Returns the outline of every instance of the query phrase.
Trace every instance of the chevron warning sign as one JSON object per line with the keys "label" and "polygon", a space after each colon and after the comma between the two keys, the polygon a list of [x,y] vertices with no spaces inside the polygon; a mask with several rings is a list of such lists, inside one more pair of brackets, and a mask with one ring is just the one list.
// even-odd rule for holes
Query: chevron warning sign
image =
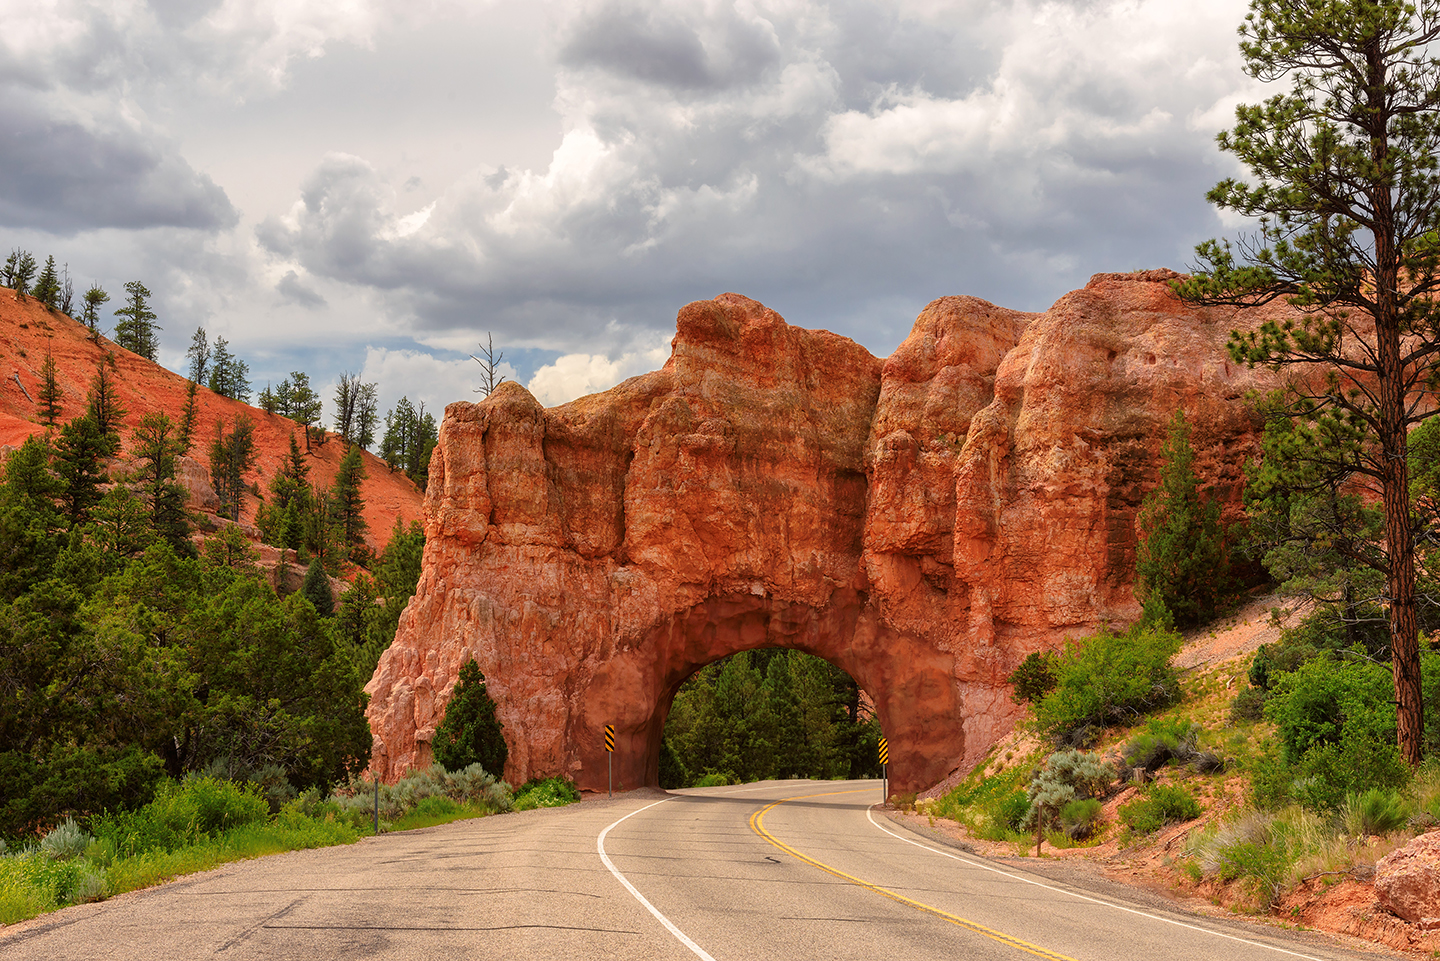
{"label": "chevron warning sign", "polygon": [[615,749],[615,734],[613,725],[606,725],[604,731],[605,751],[613,753]]}
{"label": "chevron warning sign", "polygon": [[888,743],[886,738],[880,737],[878,747],[878,755],[879,763],[883,765],[888,764]]}

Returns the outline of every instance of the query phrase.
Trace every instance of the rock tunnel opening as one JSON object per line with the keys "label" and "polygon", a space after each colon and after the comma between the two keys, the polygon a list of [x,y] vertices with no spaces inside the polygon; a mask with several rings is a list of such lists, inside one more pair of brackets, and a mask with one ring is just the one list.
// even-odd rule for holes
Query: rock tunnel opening
{"label": "rock tunnel opening", "polygon": [[964,753],[963,713],[954,681],[954,657],[918,639],[881,627],[861,591],[844,588],[832,592],[823,608],[770,595],[757,586],[752,592],[712,596],[656,626],[638,643],[609,657],[592,676],[579,729],[570,731],[571,744],[583,745],[575,778],[584,788],[604,790],[609,770],[601,731],[610,723],[616,730],[615,787],[661,786],[660,761],[666,723],[683,684],[709,665],[738,654],[761,651],[792,651],[818,658],[851,679],[857,689],[868,694],[876,720],[876,737],[882,731],[890,743],[891,777],[897,790],[914,790],[929,786],[950,773],[943,763]]}
{"label": "rock tunnel opening", "polygon": [[701,668],[663,697],[659,706],[663,733],[658,765],[659,786],[666,789],[794,778],[825,780],[879,777],[878,744],[882,729],[871,698],[845,670],[820,657],[786,647],[764,647],[723,657]]}

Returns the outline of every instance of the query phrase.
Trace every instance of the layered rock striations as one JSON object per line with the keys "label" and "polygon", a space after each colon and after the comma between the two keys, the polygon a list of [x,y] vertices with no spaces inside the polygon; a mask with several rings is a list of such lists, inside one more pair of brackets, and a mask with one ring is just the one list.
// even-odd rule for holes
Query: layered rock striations
{"label": "layered rock striations", "polygon": [[1230,329],[1253,321],[1232,311],[1195,311],[1176,302],[1166,283],[1174,273],[1098,275],[1042,314],[1017,313],[968,297],[946,297],[925,307],[907,340],[883,363],[845,337],[788,326],[774,311],[734,293],[684,307],[665,368],[560,407],[544,409],[519,385],[503,384],[484,403],[448,406],[426,492],[426,554],[419,588],[369,686],[375,769],[390,779],[429,760],[429,745],[462,662],[473,656],[485,673],[510,745],[508,780],[561,774],[590,789],[607,783],[602,728],[616,727],[615,780],[626,788],[655,783],[663,721],[679,684],[702,665],[739,650],[782,645],[822,656],[848,671],[873,699],[889,741],[895,789],[918,790],[978,760],[1018,717],[1005,678],[1027,653],[1139,614],[1132,590],[1138,506],[1158,475],[1157,453],[1173,410],[1184,408],[1192,423],[1198,468],[1228,504],[1238,503],[1243,459],[1258,450],[1258,425],[1242,400],[1248,391],[1273,386],[1270,374],[1233,365],[1224,348]]}

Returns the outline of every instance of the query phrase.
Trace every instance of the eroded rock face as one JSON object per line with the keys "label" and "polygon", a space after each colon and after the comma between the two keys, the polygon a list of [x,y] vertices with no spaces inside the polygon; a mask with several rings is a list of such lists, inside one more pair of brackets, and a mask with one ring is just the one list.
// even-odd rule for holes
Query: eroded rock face
{"label": "eroded rock face", "polygon": [[883,363],[844,337],[792,327],[757,302],[732,294],[683,307],[666,367],[558,408],[544,409],[519,385],[504,384],[483,403],[448,406],[426,498],[427,546],[420,586],[369,686],[375,769],[390,779],[429,760],[429,744],[461,664],[473,656],[484,671],[510,745],[509,781],[562,773],[588,789],[605,787],[604,724],[617,727],[616,780],[626,787],[656,783],[660,734],[675,690],[696,668],[738,650],[784,645],[822,656],[848,671],[874,700],[890,745],[894,789],[918,790],[977,760],[1019,716],[1004,679],[1028,652],[1139,614],[1132,592],[1136,510],[1158,474],[1157,453],[1172,411],[1182,406],[1191,420],[1198,467],[1229,503],[1238,502],[1242,458],[1258,449],[1257,428],[1240,399],[1269,376],[1230,364],[1223,346],[1231,328],[1252,323],[1232,312],[1192,312],[1172,298],[1164,272],[1098,276],[1042,314],[1024,314],[965,297],[942,298],[922,311],[909,338]]}
{"label": "eroded rock face", "polygon": [[1377,862],[1374,883],[1376,895],[1383,906],[1406,921],[1422,924],[1432,930],[1440,926],[1440,832],[1431,832],[1420,836]]}

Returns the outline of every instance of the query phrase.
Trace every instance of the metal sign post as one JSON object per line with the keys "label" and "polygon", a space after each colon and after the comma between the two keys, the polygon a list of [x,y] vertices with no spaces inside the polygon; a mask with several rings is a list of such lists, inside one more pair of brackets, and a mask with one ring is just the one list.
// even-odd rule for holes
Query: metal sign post
{"label": "metal sign post", "polygon": [[614,735],[614,726],[606,724],[604,731],[604,741],[607,754],[609,773],[609,796],[613,798],[613,756],[615,748]]}
{"label": "metal sign post", "polygon": [[888,743],[886,738],[882,736],[879,740],[878,745],[878,757],[882,770],[882,805],[888,798],[888,779],[887,775],[888,757]]}
{"label": "metal sign post", "polygon": [[373,775],[374,785],[374,833],[378,838],[379,830],[379,784],[378,775]]}

